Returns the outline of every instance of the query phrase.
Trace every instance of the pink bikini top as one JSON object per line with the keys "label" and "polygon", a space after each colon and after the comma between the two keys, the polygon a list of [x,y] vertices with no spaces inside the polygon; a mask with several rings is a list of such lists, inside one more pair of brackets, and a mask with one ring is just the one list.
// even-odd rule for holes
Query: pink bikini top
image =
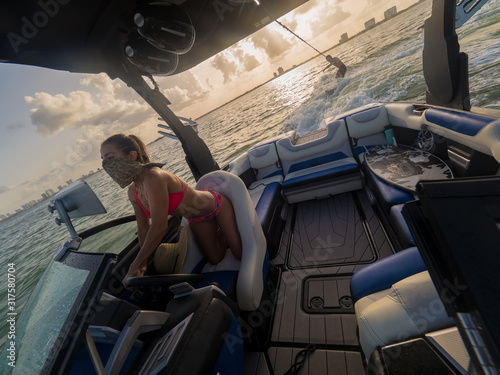
{"label": "pink bikini top", "polygon": [[[169,204],[168,215],[169,215],[179,206],[183,199],[185,191],[187,190],[188,185],[186,184],[182,191],[175,193],[170,193],[169,196]],[[147,210],[145,208],[140,201],[138,195],[136,188],[136,186],[134,183],[134,188],[136,199],[139,204],[145,213],[149,218],[151,217],[151,213]],[[176,176],[181,184],[183,187],[183,183],[181,179],[177,176]],[[148,197],[147,195],[146,193],[146,197]]]}

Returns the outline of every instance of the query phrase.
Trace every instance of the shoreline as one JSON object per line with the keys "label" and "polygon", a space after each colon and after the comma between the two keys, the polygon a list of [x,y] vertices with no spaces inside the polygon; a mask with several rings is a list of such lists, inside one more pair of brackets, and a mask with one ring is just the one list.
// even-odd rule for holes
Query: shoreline
{"label": "shoreline", "polygon": [[317,54],[285,71],[283,74],[273,77],[266,81],[243,93],[213,109],[196,118],[195,121],[196,121],[227,105],[238,99],[267,84],[272,81],[285,75],[289,72],[305,64],[321,55],[325,55],[329,51],[366,33],[367,32],[371,31],[386,22],[397,17],[407,11],[428,0],[420,0],[406,8],[398,12],[388,19],[384,19],[376,23],[369,29],[365,29],[350,37],[346,41],[340,42],[321,52],[321,54]]}

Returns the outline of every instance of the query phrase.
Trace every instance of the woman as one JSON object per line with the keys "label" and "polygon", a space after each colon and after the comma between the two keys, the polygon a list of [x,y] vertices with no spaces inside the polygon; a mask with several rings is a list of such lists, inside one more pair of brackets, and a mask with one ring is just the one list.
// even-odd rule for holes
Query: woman
{"label": "woman", "polygon": [[233,207],[228,198],[214,191],[199,191],[192,188],[184,181],[175,175],[161,168],[162,164],[152,163],[142,140],[136,136],[117,134],[104,141],[101,146],[101,155],[104,170],[123,188],[128,186],[128,196],[133,206],[137,222],[140,251],[132,263],[124,280],[129,277],[143,276],[149,259],[155,252],[167,230],[169,215],[186,217],[201,250],[210,263],[217,264],[223,259],[229,247],[236,259],[240,260],[242,253],[241,239],[238,231]]}

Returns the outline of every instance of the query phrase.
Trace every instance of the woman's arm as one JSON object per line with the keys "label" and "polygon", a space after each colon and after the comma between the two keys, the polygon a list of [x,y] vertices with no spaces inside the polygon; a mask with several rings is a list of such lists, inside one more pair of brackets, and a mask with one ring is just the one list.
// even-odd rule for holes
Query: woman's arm
{"label": "woman's arm", "polygon": [[133,185],[131,185],[128,190],[128,197],[133,207],[136,219],[137,225],[137,232],[138,236],[139,244],[142,248],[144,241],[149,229],[150,225],[149,217],[147,216],[142,208],[137,201]]}
{"label": "woman's arm", "polygon": [[154,252],[159,245],[168,227],[168,190],[167,177],[159,171],[150,170],[145,173],[143,184],[145,189],[148,193],[148,199],[151,216],[151,223],[141,244],[140,250],[134,261],[133,261],[125,278],[143,275],[147,267],[147,263],[149,258]]}

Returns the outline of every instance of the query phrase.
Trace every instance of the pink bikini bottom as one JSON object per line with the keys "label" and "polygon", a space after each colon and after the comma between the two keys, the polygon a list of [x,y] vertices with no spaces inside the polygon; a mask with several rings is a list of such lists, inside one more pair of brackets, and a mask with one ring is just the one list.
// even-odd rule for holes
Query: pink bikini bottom
{"label": "pink bikini bottom", "polygon": [[214,196],[215,200],[215,209],[209,213],[207,215],[195,218],[190,219],[186,219],[191,223],[208,221],[215,218],[219,213],[221,208],[222,199],[222,195],[218,192],[211,190],[200,190],[203,191],[207,191],[211,193]]}

